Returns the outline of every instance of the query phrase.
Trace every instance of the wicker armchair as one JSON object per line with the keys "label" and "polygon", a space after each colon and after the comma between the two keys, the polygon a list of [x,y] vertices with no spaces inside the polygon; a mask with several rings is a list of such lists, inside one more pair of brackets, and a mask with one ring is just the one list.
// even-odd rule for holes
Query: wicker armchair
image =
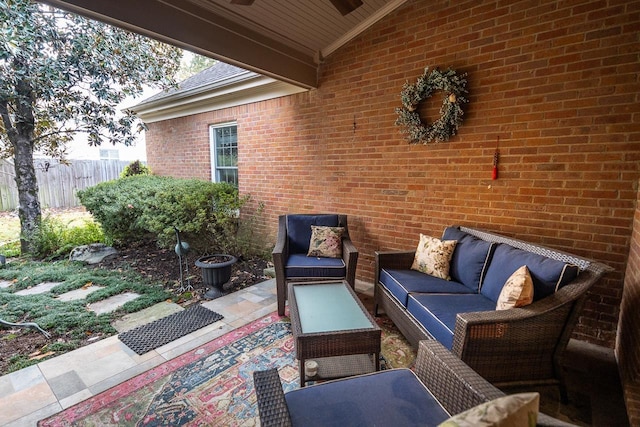
{"label": "wicker armchair", "polygon": [[[448,413],[452,415],[462,412],[482,403],[504,396],[505,394],[493,386],[448,351],[439,342],[432,340],[426,340],[420,342],[414,370],[418,378]],[[289,407],[276,369],[261,371],[256,371],[253,375],[258,404],[260,420],[263,427],[292,425],[290,410],[297,410]],[[567,426],[571,425],[541,413],[538,416],[538,425],[545,426]],[[322,390],[324,383],[304,388]],[[342,425],[340,419],[336,419],[332,425]],[[410,412],[408,402],[402,408]],[[333,409],[327,406],[326,411],[330,415]],[[344,401],[348,402],[352,396],[345,396]],[[365,395],[372,390],[362,390],[362,394]],[[351,381],[353,377],[338,381]],[[380,402],[388,410],[386,402]],[[380,375],[383,371],[369,375]],[[420,420],[416,420],[416,424],[420,424]],[[297,408],[303,411],[307,408]]]}
{"label": "wicker armchair", "polygon": [[[358,252],[351,240],[348,233],[347,216],[338,214],[290,214],[279,216],[279,220],[277,240],[272,254],[276,277],[278,312],[280,316],[284,315],[287,296],[287,284],[292,281],[320,281],[327,280],[332,281],[344,279],[354,288]],[[306,257],[311,233],[311,225],[344,227],[345,231],[342,240],[342,259],[337,259]],[[301,267],[294,267],[292,260],[296,255],[298,261],[303,260],[305,264]]]}
{"label": "wicker armchair", "polygon": [[[577,278],[553,294],[522,308],[464,313],[457,314],[451,352],[495,386],[504,386],[522,384],[558,384],[565,401],[566,396],[560,363],[589,289],[611,268],[597,262],[523,241],[476,229],[461,227],[461,230],[487,241],[508,244],[517,248],[579,266],[580,272]],[[406,309],[379,283],[380,269],[409,269],[414,258],[414,251],[400,252],[380,252],[376,254],[375,298],[376,308],[381,307],[415,348],[421,340],[432,338],[428,331],[408,313]]]}

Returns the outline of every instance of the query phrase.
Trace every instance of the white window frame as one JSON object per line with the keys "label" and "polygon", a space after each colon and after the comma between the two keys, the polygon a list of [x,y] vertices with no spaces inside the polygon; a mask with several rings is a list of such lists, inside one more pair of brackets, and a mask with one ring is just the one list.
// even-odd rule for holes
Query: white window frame
{"label": "white window frame", "polygon": [[[219,169],[236,169],[236,175],[239,180],[238,171],[238,167],[229,167],[225,168],[217,166],[217,157],[216,134],[216,129],[224,128],[229,127],[236,127],[236,134],[237,132],[237,122],[229,122],[225,123],[222,123],[209,126],[210,143],[211,163],[211,182],[220,182],[218,178],[218,173],[217,173]],[[237,146],[237,140],[236,142],[236,148]]]}
{"label": "white window frame", "polygon": [[106,149],[100,148],[99,150],[99,154],[100,160],[119,160],[119,150],[117,149]]}

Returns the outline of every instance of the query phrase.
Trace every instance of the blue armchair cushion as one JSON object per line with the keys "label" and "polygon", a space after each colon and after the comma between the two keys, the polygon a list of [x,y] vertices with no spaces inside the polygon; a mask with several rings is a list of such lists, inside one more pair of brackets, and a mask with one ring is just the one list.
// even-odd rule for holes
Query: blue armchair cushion
{"label": "blue armchair cushion", "polygon": [[293,426],[316,427],[339,426],[435,426],[447,419],[449,415],[436,399],[411,370],[403,368],[376,372],[370,374],[322,383],[286,392],[285,397]]}
{"label": "blue armchair cushion", "polygon": [[450,264],[450,268],[449,272],[452,279],[465,285],[477,293],[479,290],[491,258],[495,244],[478,238],[460,230],[459,227],[447,227],[443,234],[442,240],[455,240],[458,242],[454,250]]}
{"label": "blue armchair cushion", "polygon": [[312,232],[310,225],[335,227],[339,226],[338,221],[338,215],[334,214],[306,215],[301,214],[287,215],[287,231],[289,250],[289,254],[298,254],[300,253],[307,254]]}
{"label": "blue armchair cushion", "polygon": [[497,244],[480,291],[485,297],[497,302],[501,291],[506,282],[512,274],[522,266],[526,265],[533,281],[534,289],[533,301],[537,301],[554,293],[577,277],[579,270],[577,266],[569,264],[515,248],[507,244]]}
{"label": "blue armchair cushion", "polygon": [[474,293],[471,289],[455,281],[450,281],[432,276],[426,274],[415,270],[409,270],[381,269],[379,280],[392,295],[406,308],[409,293],[415,292],[436,293],[463,293],[461,294]]}
{"label": "blue armchair cushion", "polygon": [[310,277],[325,278],[344,278],[346,275],[346,267],[342,258],[309,257],[305,254],[291,254],[286,261],[285,270],[285,278],[306,278]]}
{"label": "blue armchair cushion", "polygon": [[452,348],[456,317],[458,313],[476,312],[483,311],[491,311],[495,310],[496,302],[489,299],[480,294],[460,294],[456,295],[440,294],[423,294],[415,293],[409,295],[407,306],[407,311],[421,324],[426,328],[433,337],[450,350]]}

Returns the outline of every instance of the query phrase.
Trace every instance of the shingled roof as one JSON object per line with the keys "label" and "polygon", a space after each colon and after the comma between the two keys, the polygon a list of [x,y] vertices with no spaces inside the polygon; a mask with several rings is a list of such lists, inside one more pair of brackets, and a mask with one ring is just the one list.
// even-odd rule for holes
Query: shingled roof
{"label": "shingled roof", "polygon": [[259,74],[219,61],[210,67],[178,83],[178,87],[160,92],[140,102],[142,104],[181,95],[181,94],[226,81],[233,77],[242,75],[248,77],[256,76]]}
{"label": "shingled roof", "polygon": [[299,93],[308,90],[303,88],[222,62],[217,62],[212,66],[181,82],[174,88],[157,93],[133,106],[128,108],[144,122],[149,123],[236,106]]}

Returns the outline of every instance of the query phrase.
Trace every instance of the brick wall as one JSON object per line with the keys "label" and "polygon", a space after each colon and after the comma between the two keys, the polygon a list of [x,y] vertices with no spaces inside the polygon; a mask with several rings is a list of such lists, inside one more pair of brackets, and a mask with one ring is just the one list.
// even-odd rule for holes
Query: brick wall
{"label": "brick wall", "polygon": [[[593,289],[574,335],[600,345],[613,346],[640,173],[640,58],[640,1],[507,2],[459,2],[435,1],[411,1],[326,59],[321,68],[319,88],[310,92],[231,109],[151,124],[147,137],[148,161],[155,173],[210,178],[207,125],[235,119],[238,123],[240,190],[266,205],[262,224],[274,239],[278,214],[297,212],[338,212],[348,214],[351,237],[360,251],[357,278],[372,281],[375,250],[414,248],[420,232],[439,236],[446,225],[461,224],[485,228],[596,259],[617,269]],[[414,82],[426,66],[468,72],[470,99],[459,134],[447,143],[409,146],[394,124],[403,82]],[[437,94],[422,104],[422,113],[434,120],[443,94]],[[499,180],[491,181],[492,161],[498,135],[500,140]]]}
{"label": "brick wall", "polygon": [[640,299],[640,192],[636,208],[628,262],[624,282],[624,288],[621,306],[620,319],[616,344],[616,351],[624,389],[628,415],[631,425],[640,425],[640,313],[638,306]]}

